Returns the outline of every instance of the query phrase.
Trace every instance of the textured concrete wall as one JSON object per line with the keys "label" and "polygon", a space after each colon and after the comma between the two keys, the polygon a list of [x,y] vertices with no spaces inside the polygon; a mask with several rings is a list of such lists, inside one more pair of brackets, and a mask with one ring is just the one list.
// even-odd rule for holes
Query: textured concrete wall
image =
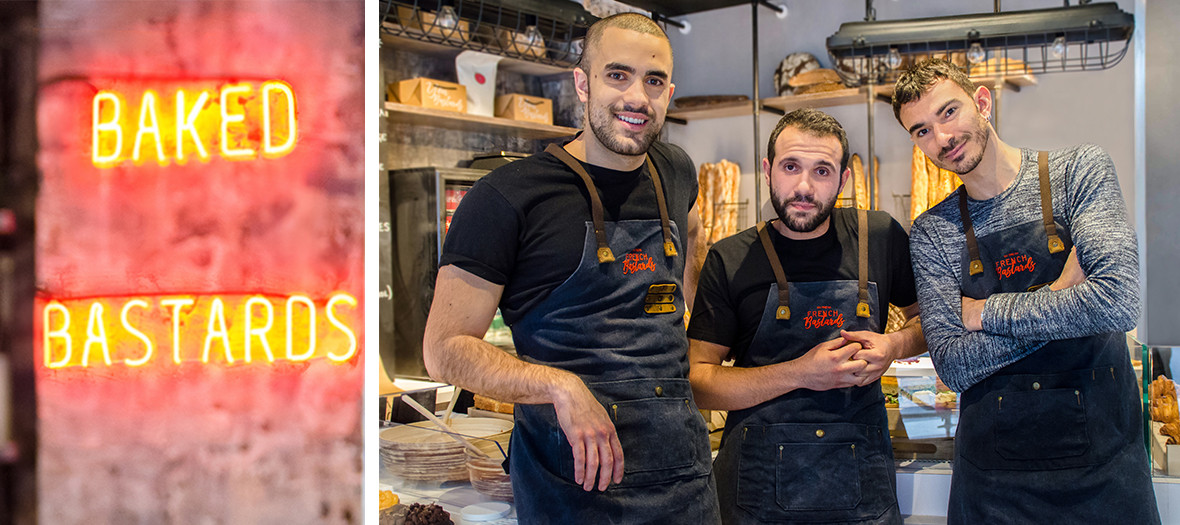
{"label": "textured concrete wall", "polygon": [[[358,0],[272,1],[197,0],[180,2],[50,0],[42,1],[38,162],[43,178],[37,211],[37,282],[41,300],[149,295],[149,315],[168,317],[153,299],[172,295],[305,294],[317,303],[323,335],[323,303],[336,292],[354,295],[358,305],[336,310],[361,340],[361,353],[341,365],[322,358],[325,351],[341,352],[342,339],[323,339],[314,359],[245,365],[224,360],[171,362],[170,339],[157,340],[159,358],[138,369],[123,365],[38,369],[39,512],[42,523],[361,523],[363,339],[363,5]],[[214,156],[206,162],[127,165],[100,170],[91,163],[91,99],[98,88],[138,90],[157,85],[162,96],[186,82],[256,81],[279,78],[291,84],[297,100],[299,140],[291,154],[280,158],[233,162]],[[188,339],[186,354],[199,354],[201,334]],[[229,333],[241,332],[240,318],[227,313]],[[118,325],[118,311],[107,311],[107,323]],[[282,311],[276,308],[276,331],[282,332]],[[204,324],[183,327],[203,334]]]}

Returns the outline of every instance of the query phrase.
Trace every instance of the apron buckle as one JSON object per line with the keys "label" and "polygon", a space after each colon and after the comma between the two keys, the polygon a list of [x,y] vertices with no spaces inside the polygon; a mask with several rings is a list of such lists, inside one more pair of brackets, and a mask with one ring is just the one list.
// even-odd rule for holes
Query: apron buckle
{"label": "apron buckle", "polygon": [[983,273],[983,266],[981,261],[977,259],[973,259],[970,263],[969,267],[969,271],[970,275],[977,275]]}
{"label": "apron buckle", "polygon": [[1064,245],[1060,238],[1056,235],[1050,235],[1048,241],[1048,247],[1050,253],[1058,253],[1064,251]]}
{"label": "apron buckle", "polygon": [[776,319],[781,320],[790,320],[790,311],[789,307],[785,306],[779,306],[776,312]]}
{"label": "apron buckle", "polygon": [[677,255],[677,251],[675,247],[673,242],[669,241],[664,242],[664,247],[665,255],[669,257],[673,257]]}
{"label": "apron buckle", "polygon": [[868,318],[871,316],[869,306],[866,302],[858,302],[857,306],[856,311],[857,316],[863,318]]}
{"label": "apron buckle", "polygon": [[609,247],[600,247],[597,252],[598,260],[600,264],[603,263],[614,262],[615,260],[613,253]]}

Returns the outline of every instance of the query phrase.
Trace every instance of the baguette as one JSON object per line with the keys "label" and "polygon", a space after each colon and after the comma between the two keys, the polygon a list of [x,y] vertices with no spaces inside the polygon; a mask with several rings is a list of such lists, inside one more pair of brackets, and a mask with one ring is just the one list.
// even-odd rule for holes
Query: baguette
{"label": "baguette", "polygon": [[879,158],[874,155],[871,175],[872,187],[871,185],[872,193],[872,209],[880,209],[879,192]]}
{"label": "baguette", "polygon": [[911,172],[911,222],[915,219],[928,208],[929,204],[928,198],[928,186],[929,182],[926,172],[926,157],[916,145],[913,148]]}
{"label": "baguette", "polygon": [[851,159],[852,177],[854,184],[854,208],[859,209],[868,209],[868,201],[869,197],[866,178],[862,161],[858,154],[853,154]]}

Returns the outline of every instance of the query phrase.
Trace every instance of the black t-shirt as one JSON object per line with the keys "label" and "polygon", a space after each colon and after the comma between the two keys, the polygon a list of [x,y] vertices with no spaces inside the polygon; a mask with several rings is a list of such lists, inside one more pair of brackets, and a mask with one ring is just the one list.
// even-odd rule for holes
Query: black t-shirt
{"label": "black t-shirt", "polygon": [[[583,251],[587,222],[592,220],[588,190],[577,175],[550,153],[543,152],[498,168],[482,178],[468,191],[455,212],[443,246],[440,266],[451,264],[493,283],[505,286],[499,307],[506,322],[511,325],[570,276],[578,267]],[[600,192],[605,221],[659,219],[654,187],[645,164],[631,172],[617,171],[583,163]],[[697,199],[697,182],[694,164],[682,148],[655,141],[648,152],[659,173],[668,207],[669,218],[681,232],[682,240],[687,223],[687,214]]]}
{"label": "black t-shirt", "polygon": [[[740,355],[749,347],[762,317],[770,287],[776,280],[755,228],[751,228],[714,244],[707,256],[700,277],[688,333],[690,338],[727,346],[731,357]],[[771,226],[769,232],[789,282],[807,282],[858,279],[857,211],[847,208],[833,209],[831,226],[825,234],[815,239],[791,240],[781,235]],[[868,281],[877,283],[879,306],[874,312],[883,330],[887,320],[887,303],[906,308],[917,301],[907,235],[901,225],[884,212],[870,211],[868,215],[869,242],[868,247]]]}

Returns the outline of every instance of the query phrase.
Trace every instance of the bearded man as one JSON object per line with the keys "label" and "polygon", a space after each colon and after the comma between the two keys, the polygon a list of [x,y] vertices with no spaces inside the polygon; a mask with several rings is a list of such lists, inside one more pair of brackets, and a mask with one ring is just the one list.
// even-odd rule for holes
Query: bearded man
{"label": "bearded man", "polygon": [[[695,204],[698,190],[693,162],[680,148],[656,141],[673,91],[671,46],[661,28],[643,15],[621,14],[598,21],[588,30],[584,54],[574,73],[575,89],[585,106],[583,132],[570,141],[495,170],[476,182],[457,208],[445,242],[424,340],[424,360],[430,376],[517,406],[508,464],[520,523],[717,523],[718,517],[707,432],[686,377],[688,369],[684,315],[699,266],[691,261],[700,229]],[[512,331],[518,358],[481,341],[498,306]]]}
{"label": "bearded man", "polygon": [[[804,108],[784,115],[771,135],[762,168],[778,218],[713,244],[702,269],[689,332],[690,380],[699,406],[729,411],[714,469],[723,523],[901,523],[887,418],[879,379],[893,360],[924,353],[906,232],[885,212],[835,208],[837,197],[850,175],[846,134],[837,120],[817,110]],[[901,307],[908,318],[901,330],[883,335],[890,303]],[[735,359],[734,366],[721,366],[725,359]]]}

